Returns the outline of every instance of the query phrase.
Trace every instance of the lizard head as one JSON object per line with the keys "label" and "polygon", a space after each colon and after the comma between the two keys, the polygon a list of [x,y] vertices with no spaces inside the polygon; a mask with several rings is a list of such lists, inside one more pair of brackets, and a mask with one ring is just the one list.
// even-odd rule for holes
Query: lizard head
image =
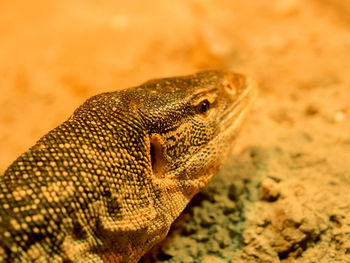
{"label": "lizard head", "polygon": [[139,87],[134,88],[134,95],[142,106],[139,111],[147,128],[149,137],[149,155],[154,177],[160,180],[162,185],[167,184],[175,189],[181,189],[182,193],[189,199],[208,183],[215,171],[223,162],[232,148],[232,144],[237,135],[250,104],[256,95],[256,86],[251,79],[240,74],[220,71],[205,71],[193,75],[180,77],[152,80]]}

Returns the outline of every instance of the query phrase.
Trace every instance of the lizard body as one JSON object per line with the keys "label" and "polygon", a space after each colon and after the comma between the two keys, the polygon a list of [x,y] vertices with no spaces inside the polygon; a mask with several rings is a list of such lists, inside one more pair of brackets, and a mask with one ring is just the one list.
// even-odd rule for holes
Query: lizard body
{"label": "lizard body", "polygon": [[105,93],[92,97],[76,110],[68,120],[43,137],[8,168],[0,179],[0,262],[137,262],[144,253],[166,236],[171,224],[181,212],[193,196],[209,182],[214,172],[227,154],[237,134],[248,107],[255,95],[256,89],[250,79],[238,74],[218,71],[207,71],[188,76],[151,80],[140,86],[116,92]]}

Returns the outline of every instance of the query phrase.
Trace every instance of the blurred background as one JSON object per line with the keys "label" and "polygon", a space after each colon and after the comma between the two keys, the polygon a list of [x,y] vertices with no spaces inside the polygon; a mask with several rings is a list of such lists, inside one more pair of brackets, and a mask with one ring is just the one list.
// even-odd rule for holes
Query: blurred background
{"label": "blurred background", "polygon": [[289,260],[298,262],[347,262],[350,251],[350,192],[350,46],[350,0],[167,0],[129,1],[107,0],[50,0],[0,0],[0,175],[12,161],[36,142],[44,134],[67,119],[77,107],[89,97],[98,93],[118,90],[137,85],[152,78],[189,74],[205,69],[223,69],[245,73],[256,78],[260,86],[260,95],[236,145],[236,155],[210,185],[209,190],[189,206],[179,224],[184,230],[178,231],[169,247],[162,251],[160,259],[171,262],[230,262],[234,257],[236,262],[279,262]]}

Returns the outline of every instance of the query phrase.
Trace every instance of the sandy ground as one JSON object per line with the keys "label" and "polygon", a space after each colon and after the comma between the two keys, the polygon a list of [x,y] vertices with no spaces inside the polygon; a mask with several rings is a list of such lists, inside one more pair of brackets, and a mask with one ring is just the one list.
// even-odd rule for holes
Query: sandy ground
{"label": "sandy ground", "polygon": [[197,196],[174,225],[167,239],[144,258],[145,262],[350,262],[350,2],[345,0],[270,0],[248,1],[231,0],[133,1],[47,1],[41,0],[23,1],[10,0],[0,2],[0,146],[0,174],[19,155],[44,134],[69,117],[75,108],[91,95],[106,91],[116,90],[139,84],[151,78],[192,73],[201,69],[216,68],[242,72],[252,75],[260,82],[260,95],[237,142],[234,154],[227,164],[216,176],[206,191]]}

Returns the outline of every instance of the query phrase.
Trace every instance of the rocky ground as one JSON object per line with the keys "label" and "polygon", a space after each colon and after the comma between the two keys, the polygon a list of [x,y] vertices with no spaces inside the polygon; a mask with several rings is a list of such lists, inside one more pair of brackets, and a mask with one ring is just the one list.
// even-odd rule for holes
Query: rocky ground
{"label": "rocky ground", "polygon": [[216,68],[242,72],[253,75],[260,83],[260,95],[238,140],[232,156],[207,189],[196,197],[176,222],[166,240],[143,258],[142,262],[350,262],[350,18],[350,2],[341,0],[271,0],[249,1],[230,0],[128,1],[45,1],[41,0],[25,1],[2,1],[0,11],[0,141],[2,150],[0,156],[0,174],[19,155],[50,129],[67,119],[74,109],[88,97],[97,93],[120,89],[139,84],[150,78],[192,73],[201,69]]}

